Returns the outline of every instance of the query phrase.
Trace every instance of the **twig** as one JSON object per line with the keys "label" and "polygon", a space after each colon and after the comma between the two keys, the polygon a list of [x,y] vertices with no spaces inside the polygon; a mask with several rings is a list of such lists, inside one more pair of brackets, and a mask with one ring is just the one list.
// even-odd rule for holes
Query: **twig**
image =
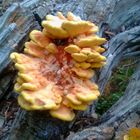
{"label": "twig", "polygon": [[124,67],[128,67],[137,63],[140,62],[140,59],[137,60],[129,64],[125,65],[122,66]]}

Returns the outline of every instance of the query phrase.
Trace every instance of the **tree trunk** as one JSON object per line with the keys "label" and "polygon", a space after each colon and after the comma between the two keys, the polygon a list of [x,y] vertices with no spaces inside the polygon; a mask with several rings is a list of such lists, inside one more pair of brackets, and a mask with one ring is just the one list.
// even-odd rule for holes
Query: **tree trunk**
{"label": "tree trunk", "polygon": [[61,139],[61,135],[63,135],[67,132],[68,128],[68,123],[55,119],[49,116],[47,112],[40,112],[36,111],[32,112],[28,112],[21,110],[19,110],[13,126],[11,129],[12,129],[11,133],[8,139],[9,140],[51,140],[56,139],[54,140],[59,140]]}
{"label": "tree trunk", "polygon": [[[104,54],[107,58],[107,65],[99,71],[96,80],[99,85],[99,87],[102,94],[105,87],[112,73],[112,71],[120,62],[123,59],[135,57],[137,58],[140,54],[140,49],[139,45],[140,41],[140,26],[138,26],[140,17],[140,13],[138,12],[140,9],[140,0],[121,0],[76,0],[46,1],[40,0],[25,0],[19,4],[13,4],[6,12],[1,19],[0,32],[0,44],[4,44],[0,48],[0,59],[1,57],[0,63],[3,67],[0,67],[0,76],[2,76],[5,69],[8,71],[8,67],[11,67],[11,63],[9,59],[9,54],[13,51],[21,51],[24,43],[28,38],[28,34],[31,30],[35,28],[40,29],[40,25],[41,21],[45,16],[47,14],[54,13],[57,11],[61,11],[64,13],[71,11],[84,19],[94,21],[100,26],[100,30],[99,35],[103,36],[106,35],[106,30],[113,31],[111,39],[105,46],[107,50]],[[133,126],[139,126],[139,106],[140,100],[138,83],[140,78],[140,69],[139,65],[136,71],[135,71],[127,88],[123,97],[108,111],[101,117],[101,121],[96,124],[96,125],[75,134],[70,135],[67,139],[70,140],[77,140],[92,139],[103,140],[118,139],[122,138],[122,131],[123,133]],[[62,139],[62,135],[66,136],[69,131],[69,127],[73,125],[73,122],[69,123],[63,122],[56,119],[51,118],[47,113],[41,112],[27,112],[19,109],[17,116],[14,122],[10,133],[8,137],[2,138],[9,140],[57,140]],[[5,89],[10,87],[13,80],[15,74],[10,74],[6,83],[5,87],[0,88],[0,92],[0,96],[4,96],[1,93],[5,93],[1,89]],[[90,107],[90,109],[84,114],[92,114],[94,111],[95,104]],[[5,77],[1,78],[4,79]]]}

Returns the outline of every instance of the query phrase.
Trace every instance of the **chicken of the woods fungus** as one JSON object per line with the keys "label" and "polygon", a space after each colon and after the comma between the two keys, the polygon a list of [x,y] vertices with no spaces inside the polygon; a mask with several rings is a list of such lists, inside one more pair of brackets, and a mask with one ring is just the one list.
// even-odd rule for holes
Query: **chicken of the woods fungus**
{"label": "chicken of the woods fungus", "polygon": [[100,93],[96,84],[90,80],[94,75],[94,69],[100,68],[105,65],[106,58],[101,54],[106,50],[100,46],[106,42],[106,38],[101,38],[95,34],[98,30],[98,27],[92,22],[83,20],[79,17],[68,11],[66,18],[61,12],[58,12],[56,16],[51,15],[47,15],[45,20],[42,23],[43,29],[42,31],[34,30],[30,33],[30,41],[25,43],[24,53],[13,52],[9,57],[15,62],[15,67],[18,71],[16,82],[14,87],[15,91],[19,93],[18,102],[21,107],[26,110],[48,110],[51,115],[56,118],[66,121],[72,121],[75,116],[74,110],[86,110],[88,106],[92,103],[92,101],[96,100]]}

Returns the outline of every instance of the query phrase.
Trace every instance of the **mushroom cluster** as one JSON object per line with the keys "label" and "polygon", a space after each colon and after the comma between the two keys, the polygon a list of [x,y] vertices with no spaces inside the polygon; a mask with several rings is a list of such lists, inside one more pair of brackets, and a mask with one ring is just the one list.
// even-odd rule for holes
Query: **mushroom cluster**
{"label": "mushroom cluster", "polygon": [[9,57],[14,61],[16,69],[18,70],[18,74],[14,88],[19,94],[18,98],[18,102],[21,107],[27,110],[48,110],[52,117],[58,118],[62,120],[69,121],[73,120],[75,116],[74,110],[85,110],[92,102],[92,101],[96,100],[100,93],[96,84],[90,80],[94,75],[94,69],[102,67],[105,63],[106,58],[100,54],[106,50],[100,46],[107,41],[105,38],[101,38],[95,34],[98,30],[98,27],[94,24],[88,21],[83,20],[79,17],[70,12],[69,11],[66,18],[61,12],[57,12],[57,16],[49,15],[46,16],[46,20],[42,22],[42,26],[44,27],[42,31],[34,30],[30,33],[30,41],[25,43],[24,53],[20,53],[14,52]]}

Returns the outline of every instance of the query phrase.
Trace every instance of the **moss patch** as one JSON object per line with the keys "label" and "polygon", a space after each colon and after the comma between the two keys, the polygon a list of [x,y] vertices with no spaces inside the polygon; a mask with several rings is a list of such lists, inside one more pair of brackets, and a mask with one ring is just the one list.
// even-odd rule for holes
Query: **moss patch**
{"label": "moss patch", "polygon": [[95,112],[96,110],[96,113],[101,115],[107,111],[110,107],[118,101],[120,97],[122,97],[125,90],[128,84],[129,80],[129,79],[133,73],[134,69],[135,69],[135,65],[131,65],[131,63],[135,60],[131,61],[133,60],[126,60],[128,61],[124,61],[119,64],[119,67],[118,67],[114,70],[112,75],[108,83],[105,88],[103,95],[99,97],[98,101],[96,105]]}

